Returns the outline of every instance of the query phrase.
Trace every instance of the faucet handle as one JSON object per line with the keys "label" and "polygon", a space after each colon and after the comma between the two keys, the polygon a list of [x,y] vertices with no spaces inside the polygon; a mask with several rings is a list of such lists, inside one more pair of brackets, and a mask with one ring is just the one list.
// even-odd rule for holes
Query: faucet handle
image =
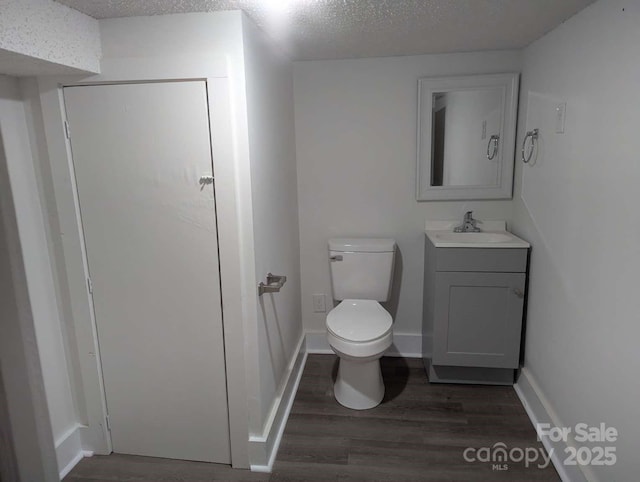
{"label": "faucet handle", "polygon": [[461,225],[454,228],[454,232],[476,232],[480,231],[476,224],[481,222],[473,218],[473,211],[467,211],[464,216],[463,221]]}

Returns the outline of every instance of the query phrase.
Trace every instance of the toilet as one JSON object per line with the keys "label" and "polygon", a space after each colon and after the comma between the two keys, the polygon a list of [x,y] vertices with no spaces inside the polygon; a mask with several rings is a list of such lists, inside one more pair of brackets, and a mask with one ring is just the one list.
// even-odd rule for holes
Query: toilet
{"label": "toilet", "polygon": [[329,345],[339,358],[339,368],[334,387],[335,398],[343,406],[358,410],[370,409],[380,404],[384,396],[384,387],[379,360],[392,343],[392,316],[378,303],[388,300],[390,296],[396,246],[395,240],[386,238],[345,238],[329,240],[329,253],[333,298],[341,302],[327,314],[326,325]]}

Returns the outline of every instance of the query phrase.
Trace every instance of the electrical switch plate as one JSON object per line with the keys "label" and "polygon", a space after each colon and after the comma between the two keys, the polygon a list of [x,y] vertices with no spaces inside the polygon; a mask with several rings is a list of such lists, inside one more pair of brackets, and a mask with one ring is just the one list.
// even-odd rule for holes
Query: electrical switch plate
{"label": "electrical switch plate", "polygon": [[566,107],[566,103],[560,103],[556,105],[556,126],[555,131],[558,135],[564,133],[565,129]]}
{"label": "electrical switch plate", "polygon": [[314,294],[313,296],[312,294],[313,302],[313,311],[317,313],[322,313],[326,312],[325,295],[323,294]]}

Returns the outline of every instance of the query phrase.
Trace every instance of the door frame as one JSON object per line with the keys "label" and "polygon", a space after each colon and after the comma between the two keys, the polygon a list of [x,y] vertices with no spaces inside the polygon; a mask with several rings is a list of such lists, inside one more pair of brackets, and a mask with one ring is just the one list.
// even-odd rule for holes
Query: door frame
{"label": "door frame", "polygon": [[70,360],[77,370],[79,393],[75,393],[81,426],[82,449],[108,455],[112,450],[110,434],[106,427],[106,403],[93,305],[87,285],[88,269],[70,143],[65,134],[65,118],[63,88],[71,86],[178,81],[204,81],[206,86],[213,160],[221,286],[231,457],[233,468],[249,468],[249,384],[252,350],[245,350],[246,340],[254,337],[243,302],[255,290],[248,263],[243,251],[249,220],[240,215],[244,204],[239,187],[243,184],[240,177],[242,152],[234,127],[233,84],[230,80],[226,57],[219,55],[189,56],[102,60],[102,75],[41,77],[38,82],[47,148],[51,170],[56,212],[60,229],[61,258],[59,278],[61,285],[63,314],[71,328],[71,341],[77,349],[76,360]]}

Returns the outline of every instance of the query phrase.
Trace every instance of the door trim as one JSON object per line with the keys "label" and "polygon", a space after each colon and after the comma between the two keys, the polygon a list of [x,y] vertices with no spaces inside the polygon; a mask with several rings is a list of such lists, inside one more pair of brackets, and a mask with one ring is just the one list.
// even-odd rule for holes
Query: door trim
{"label": "door trim", "polygon": [[61,236],[58,252],[63,308],[63,315],[70,325],[74,343],[77,348],[77,358],[69,362],[79,367],[81,391],[75,394],[79,409],[83,450],[89,450],[99,454],[111,453],[111,440],[106,425],[106,407],[94,313],[86,282],[88,275],[86,256],[70,147],[64,133],[65,114],[62,87],[83,85],[203,80],[206,84],[214,167],[223,308],[223,323],[229,416],[231,463],[234,468],[249,468],[249,397],[247,379],[251,377],[250,367],[258,364],[252,349],[245,353],[245,341],[257,338],[257,325],[247,322],[247,309],[242,303],[255,289],[255,275],[250,269],[253,258],[247,260],[242,248],[252,245],[251,217],[239,215],[247,201],[241,189],[242,180],[238,175],[248,163],[242,145],[245,139],[236,139],[233,87],[227,72],[227,58],[217,54],[173,57],[103,60],[103,74],[88,76],[41,77],[38,81],[46,141],[51,167],[53,189]]}

